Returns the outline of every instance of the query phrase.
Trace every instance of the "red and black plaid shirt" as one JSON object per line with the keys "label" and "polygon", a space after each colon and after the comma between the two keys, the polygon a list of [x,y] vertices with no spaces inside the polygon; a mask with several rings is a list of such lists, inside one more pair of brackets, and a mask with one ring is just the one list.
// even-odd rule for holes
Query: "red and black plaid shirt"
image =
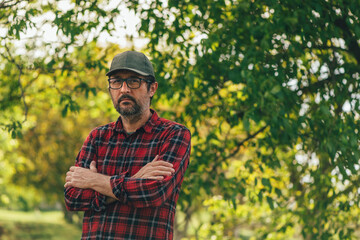
{"label": "red and black plaid shirt", "polygon": [[[120,200],[107,205],[105,196],[93,190],[69,187],[65,189],[65,201],[67,209],[71,211],[85,211],[83,223],[82,239],[173,239],[173,226],[176,204],[185,172],[189,162],[191,136],[187,128],[177,123],[159,117],[155,111],[151,110],[153,114],[146,124],[140,128],[135,133],[128,135],[123,128],[121,118],[117,121],[94,129],[86,139],[76,159],[76,166],[89,168],[91,161],[96,160],[98,172],[111,176],[110,182],[114,195]],[[175,173],[171,176],[166,176],[164,180],[134,179],[130,178],[149,162],[153,160],[159,154],[159,159],[172,163]]]}

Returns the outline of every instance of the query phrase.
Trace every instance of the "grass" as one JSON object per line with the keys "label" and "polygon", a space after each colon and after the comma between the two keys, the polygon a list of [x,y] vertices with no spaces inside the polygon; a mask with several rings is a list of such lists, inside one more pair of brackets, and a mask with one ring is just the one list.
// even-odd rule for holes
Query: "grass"
{"label": "grass", "polygon": [[77,240],[81,238],[81,230],[77,226],[66,223],[63,217],[63,213],[59,211],[43,212],[38,211],[32,212],[27,212],[3,210],[0,209],[0,239],[5,240],[16,240],[21,239],[28,240],[32,239],[41,240]]}

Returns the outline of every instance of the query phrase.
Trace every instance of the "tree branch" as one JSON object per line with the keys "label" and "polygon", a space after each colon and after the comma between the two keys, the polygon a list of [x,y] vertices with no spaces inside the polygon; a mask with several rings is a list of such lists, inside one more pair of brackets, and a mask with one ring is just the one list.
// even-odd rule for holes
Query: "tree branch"
{"label": "tree branch", "polygon": [[349,51],[348,52],[354,56],[358,63],[359,65],[360,63],[360,48],[357,42],[356,36],[355,38],[347,25],[345,15],[343,18],[339,18],[334,21],[335,26],[336,26],[341,29],[341,30],[343,33],[343,38],[347,44],[349,49]]}
{"label": "tree branch", "polygon": [[3,46],[5,46],[8,56],[6,56],[3,54],[1,54],[2,56],[10,62],[11,62],[16,66],[19,71],[18,81],[21,93],[21,97],[23,102],[24,108],[24,115],[25,117],[23,121],[24,123],[27,119],[28,111],[28,106],[25,99],[25,93],[24,89],[22,85],[21,79],[22,73],[22,66],[17,63],[16,63],[15,59],[11,56],[11,54],[10,50],[6,44]]}
{"label": "tree branch", "polygon": [[14,2],[11,0],[2,0],[4,1],[0,2],[0,9],[9,8],[16,5],[20,3],[22,1],[14,1]]}
{"label": "tree branch", "polygon": [[228,157],[229,158],[230,158],[236,155],[240,149],[240,147],[244,145],[245,143],[246,142],[253,138],[254,138],[260,133],[264,131],[269,125],[266,125],[264,126],[254,133],[250,135],[249,134],[247,138],[246,138],[240,142],[239,142],[237,146],[233,151]]}
{"label": "tree branch", "polygon": [[316,49],[314,50],[327,50],[340,51],[344,51],[348,52],[348,50],[340,47],[332,46],[318,45],[313,46],[315,47],[306,47],[306,49],[312,50]]}
{"label": "tree branch", "polygon": [[[312,92],[313,91],[323,87],[327,84],[331,82],[335,79],[331,73],[330,76],[324,80],[318,81],[306,87],[301,88],[297,91],[299,92],[300,90],[302,93],[301,95]],[[338,77],[339,76],[344,76],[344,74],[335,75]]]}

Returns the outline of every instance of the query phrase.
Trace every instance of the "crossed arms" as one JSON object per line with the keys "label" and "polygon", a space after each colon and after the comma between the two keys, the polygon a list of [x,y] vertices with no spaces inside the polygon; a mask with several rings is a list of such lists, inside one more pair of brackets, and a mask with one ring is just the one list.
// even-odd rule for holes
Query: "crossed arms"
{"label": "crossed arms", "polygon": [[[92,209],[96,211],[100,211],[106,208],[106,204],[113,201],[117,201],[137,207],[154,207],[162,205],[174,191],[178,191],[183,179],[184,174],[188,164],[190,152],[190,132],[185,128],[179,128],[173,132],[161,147],[159,155],[155,157],[153,161],[147,164],[131,177],[126,177],[126,172],[119,175],[110,176],[98,173],[95,160],[96,156],[94,149],[93,138],[91,134],[85,142],[81,151],[87,151],[87,154],[79,154],[76,165],[71,167],[66,175],[65,192],[65,201],[67,209],[73,211],[82,211]],[[89,167],[85,167],[84,162],[91,162]]]}
{"label": "crossed arms", "polygon": [[[83,189],[91,189],[103,195],[107,196],[107,203],[109,203],[119,199],[113,194],[112,189],[110,182],[111,177],[103,174],[97,173],[96,162],[92,161],[90,165],[90,169],[86,168],[72,166],[69,170],[66,175],[66,182],[64,186],[65,188],[69,187],[73,187]],[[130,177],[132,179],[140,178],[145,179],[163,180],[165,176],[171,176],[175,171],[172,164],[158,159],[158,154],[152,162],[148,163],[143,167],[137,173]]]}

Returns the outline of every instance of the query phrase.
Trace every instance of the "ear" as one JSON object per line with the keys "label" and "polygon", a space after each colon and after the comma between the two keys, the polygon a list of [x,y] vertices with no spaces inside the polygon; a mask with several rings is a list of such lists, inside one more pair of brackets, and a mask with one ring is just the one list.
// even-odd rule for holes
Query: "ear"
{"label": "ear", "polygon": [[151,97],[153,97],[153,96],[155,93],[158,87],[158,83],[156,82],[155,82],[151,84],[149,91]]}

